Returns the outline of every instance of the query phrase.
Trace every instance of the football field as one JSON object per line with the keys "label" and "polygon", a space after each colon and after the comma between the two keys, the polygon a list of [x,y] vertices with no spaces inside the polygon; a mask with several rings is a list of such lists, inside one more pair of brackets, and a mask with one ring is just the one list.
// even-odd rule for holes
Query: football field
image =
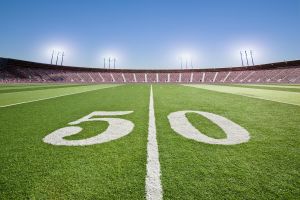
{"label": "football field", "polygon": [[115,84],[97,85],[65,85],[26,84],[22,85],[0,85],[0,199],[220,199],[300,199],[300,85],[207,85],[137,84],[119,85]]}

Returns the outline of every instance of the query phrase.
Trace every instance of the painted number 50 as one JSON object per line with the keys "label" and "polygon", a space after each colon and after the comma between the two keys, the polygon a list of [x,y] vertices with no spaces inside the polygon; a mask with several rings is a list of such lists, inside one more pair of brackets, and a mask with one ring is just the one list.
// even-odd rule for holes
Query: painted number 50
{"label": "painted number 50", "polygon": [[[134,111],[115,111],[111,112],[101,111],[96,111],[75,121],[69,123],[70,126],[59,129],[46,136],[43,140],[45,142],[53,145],[76,146],[83,146],[103,143],[118,139],[130,133],[134,129],[134,124],[128,120],[117,118],[109,118],[106,116],[117,116],[131,114]],[[168,119],[171,127],[176,133],[181,135],[186,138],[201,142],[210,144],[233,145],[247,142],[250,138],[248,131],[239,125],[226,118],[219,115],[207,112],[185,110],[187,111],[179,111],[168,114]],[[205,117],[220,127],[226,135],[226,139],[217,139],[209,137],[198,130],[189,122],[186,116],[187,113],[195,113]],[[70,140],[64,139],[64,137],[77,134],[81,132],[82,128],[78,126],[73,126],[90,121],[105,121],[109,123],[108,128],[103,132],[93,137],[79,140]]]}

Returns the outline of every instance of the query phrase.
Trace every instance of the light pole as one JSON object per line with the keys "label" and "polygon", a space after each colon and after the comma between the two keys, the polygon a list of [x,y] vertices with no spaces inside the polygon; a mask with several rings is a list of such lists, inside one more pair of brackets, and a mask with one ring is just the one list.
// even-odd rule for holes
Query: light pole
{"label": "light pole", "polygon": [[116,59],[115,57],[113,60],[114,63],[113,64],[115,70]]}
{"label": "light pole", "polygon": [[251,49],[250,52],[250,53],[252,61],[252,65],[254,66],[253,53]]}
{"label": "light pole", "polygon": [[57,53],[56,66],[58,62],[58,59],[60,52]]}
{"label": "light pole", "polygon": [[52,52],[51,59],[51,65],[52,65],[54,53],[54,49]]}
{"label": "light pole", "polygon": [[244,66],[243,57],[243,55],[241,51],[240,50],[240,54],[242,65],[243,66]]}
{"label": "light pole", "polygon": [[248,67],[249,65],[248,58],[247,51],[245,49],[245,53],[247,64]]}
{"label": "light pole", "polygon": [[61,67],[63,65],[64,57],[64,51],[62,54]]}
{"label": "light pole", "polygon": [[181,69],[183,69],[183,59],[181,55],[180,59],[181,63]]}
{"label": "light pole", "polygon": [[109,70],[110,68],[111,58],[109,56]]}
{"label": "light pole", "polygon": [[186,68],[187,70],[188,63],[188,59],[186,57]]}

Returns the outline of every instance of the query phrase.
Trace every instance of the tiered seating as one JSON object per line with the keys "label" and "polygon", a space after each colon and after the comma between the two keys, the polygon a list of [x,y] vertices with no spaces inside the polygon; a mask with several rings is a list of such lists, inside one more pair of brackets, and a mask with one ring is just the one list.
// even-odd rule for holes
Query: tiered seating
{"label": "tiered seating", "polygon": [[92,77],[87,73],[85,72],[80,72],[82,73],[78,73],[78,76],[81,78],[82,82],[89,83],[93,83],[94,81]]}
{"label": "tiered seating", "polygon": [[293,83],[300,83],[300,68],[296,68],[295,70],[290,70],[288,76],[285,77],[282,82]]}
{"label": "tiered seating", "polygon": [[202,72],[193,72],[193,78],[192,82],[195,83],[201,83],[202,82],[202,78],[204,73]]}
{"label": "tiered seating", "polygon": [[158,82],[163,83],[167,83],[169,80],[169,73],[158,73],[159,78],[158,76]]}
{"label": "tiered seating", "polygon": [[244,70],[246,71],[242,71],[242,73],[240,73],[238,77],[234,80],[235,82],[240,83],[244,82],[244,80],[250,76],[251,76],[251,71],[249,70]]}
{"label": "tiered seating", "polygon": [[171,83],[175,83],[179,82],[180,74],[181,73],[170,73],[170,81]]}
{"label": "tiered seating", "polygon": [[135,77],[134,79],[134,74],[132,73],[123,73],[123,74],[125,78],[127,83],[132,83],[136,82]]}
{"label": "tiered seating", "polygon": [[147,82],[149,83],[153,83],[157,82],[157,73],[147,73]]}
{"label": "tiered seating", "polygon": [[106,72],[105,73],[101,73],[102,76],[104,80],[104,82],[106,82],[110,83],[115,82],[115,81],[112,76],[112,73]]}
{"label": "tiered seating", "polygon": [[122,83],[124,82],[124,77],[123,79],[122,73],[112,73],[112,74],[114,78],[115,82]]}
{"label": "tiered seating", "polygon": [[144,83],[145,81],[145,73],[134,73],[136,77],[137,82],[140,83]]}
{"label": "tiered seating", "polygon": [[188,73],[182,73],[181,76],[181,82],[183,83],[187,83],[191,82],[191,73],[190,72]]}
{"label": "tiered seating", "polygon": [[300,60],[249,67],[210,69],[201,70],[197,69],[175,70],[124,70],[85,68],[63,67],[17,60],[0,58],[0,83],[28,83],[32,82],[41,83],[50,83],[54,82],[63,83],[137,83],[300,83]]}
{"label": "tiered seating", "polygon": [[240,71],[229,71],[229,75],[228,73],[227,78],[225,77],[224,83],[230,83],[234,82],[234,79],[242,72]]}
{"label": "tiered seating", "polygon": [[214,82],[223,82],[223,81],[228,73],[229,72],[224,71],[226,72],[218,72],[217,76],[216,77]]}
{"label": "tiered seating", "polygon": [[95,83],[99,83],[104,82],[104,80],[100,73],[98,72],[90,72],[89,74],[94,81]]}
{"label": "tiered seating", "polygon": [[213,83],[214,78],[216,74],[216,72],[205,72],[205,77],[204,82],[207,83]]}

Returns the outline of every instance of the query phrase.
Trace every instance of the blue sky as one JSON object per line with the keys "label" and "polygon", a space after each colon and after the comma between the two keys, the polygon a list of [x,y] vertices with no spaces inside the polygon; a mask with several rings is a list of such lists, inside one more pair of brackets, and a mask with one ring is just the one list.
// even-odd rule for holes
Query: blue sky
{"label": "blue sky", "polygon": [[0,34],[0,57],[7,57],[49,63],[52,49],[65,49],[65,65],[97,67],[103,67],[103,57],[111,55],[118,57],[117,66],[121,68],[180,68],[180,55],[189,54],[192,59],[194,67],[198,68],[232,66],[240,66],[239,50],[253,50],[255,64],[300,59],[300,0],[253,0],[249,1],[233,0],[96,0],[77,1],[73,0],[23,0],[1,0],[0,5],[1,9],[0,16],[1,21]]}

